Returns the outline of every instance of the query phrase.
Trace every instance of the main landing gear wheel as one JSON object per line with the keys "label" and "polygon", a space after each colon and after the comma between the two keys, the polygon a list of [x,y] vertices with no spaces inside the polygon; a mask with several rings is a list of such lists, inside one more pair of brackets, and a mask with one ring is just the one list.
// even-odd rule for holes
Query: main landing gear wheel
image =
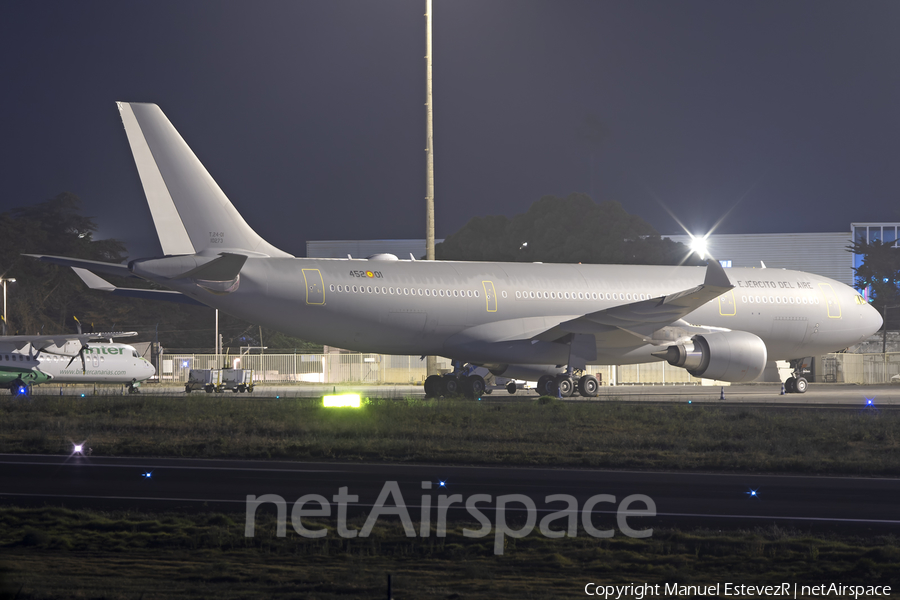
{"label": "main landing gear wheel", "polygon": [[471,375],[466,378],[464,387],[465,395],[471,398],[481,397],[485,390],[485,381],[480,375]]}
{"label": "main landing gear wheel", "polygon": [[425,395],[426,398],[435,398],[441,395],[442,388],[441,375],[432,375],[427,377],[424,383]]}
{"label": "main landing gear wheel", "polygon": [[511,395],[513,395],[517,392],[517,387],[515,381],[511,381],[507,384],[506,388],[507,392]]}
{"label": "main landing gear wheel", "polygon": [[586,397],[596,397],[599,393],[599,383],[596,377],[592,375],[585,375],[579,379],[578,386],[578,390],[581,396]]}
{"label": "main landing gear wheel", "polygon": [[784,383],[784,387],[785,393],[794,393],[795,389],[796,377],[789,377]]}
{"label": "main landing gear wheel", "polygon": [[570,397],[574,392],[575,385],[571,377],[565,375],[561,375],[556,378],[555,383],[561,397]]}
{"label": "main landing gear wheel", "polygon": [[555,384],[551,389],[551,384],[554,384],[554,377],[550,375],[543,375],[538,379],[537,386],[537,390],[538,394],[542,396],[547,395],[556,395],[556,391]]}
{"label": "main landing gear wheel", "polygon": [[450,397],[458,395],[460,392],[460,381],[455,375],[446,375],[441,379],[442,387],[442,392],[445,397]]}

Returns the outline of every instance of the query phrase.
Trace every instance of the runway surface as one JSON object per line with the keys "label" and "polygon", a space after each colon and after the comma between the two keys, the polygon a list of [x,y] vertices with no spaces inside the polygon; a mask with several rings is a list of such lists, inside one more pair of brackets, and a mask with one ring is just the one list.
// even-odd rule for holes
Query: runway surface
{"label": "runway surface", "polygon": [[[615,505],[632,494],[645,494],[655,503],[657,515],[630,518],[633,529],[691,524],[715,529],[777,525],[805,530],[849,530],[870,533],[900,532],[900,510],[896,500],[900,491],[900,479],[616,471],[498,467],[479,467],[218,460],[86,457],[87,456],[0,455],[0,504],[134,509],[245,512],[247,496],[278,495],[286,501],[289,515],[292,503],[305,494],[318,494],[331,501],[343,486],[359,499],[349,504],[349,513],[371,509],[387,481],[396,481],[414,522],[419,522],[423,494],[431,496],[432,524],[439,494],[460,494],[464,501],[474,494],[489,494],[492,499],[478,506],[489,515],[498,495],[523,494],[534,502],[539,515],[561,510],[565,504],[544,502],[547,495],[566,494],[576,497],[579,509],[587,499],[598,494],[613,494],[615,501],[599,503],[593,512],[597,526],[616,527]],[[451,506],[449,517],[471,520],[463,503]],[[508,514],[524,508],[519,504],[509,504]],[[430,482],[431,490],[423,490],[423,482]],[[644,509],[640,502],[633,509]]]}

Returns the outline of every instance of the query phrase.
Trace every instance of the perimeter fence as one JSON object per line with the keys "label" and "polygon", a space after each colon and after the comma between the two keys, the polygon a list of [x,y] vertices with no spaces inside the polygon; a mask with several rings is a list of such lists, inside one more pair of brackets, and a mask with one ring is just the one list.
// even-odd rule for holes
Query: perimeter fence
{"label": "perimeter fence", "polygon": [[[312,354],[245,354],[241,356],[173,352],[160,355],[157,369],[161,383],[186,383],[190,369],[234,368],[251,369],[257,383],[278,383],[301,382],[328,384],[357,383],[380,384],[421,384],[426,376],[425,361],[418,356],[348,353]],[[894,382],[900,383],[900,353],[857,354],[838,353],[814,357],[811,381],[822,383],[880,384]],[[700,385],[713,382],[691,376],[686,370],[660,362],[633,365],[588,365],[587,371],[598,376],[603,385]],[[449,359],[438,356],[437,367],[442,372],[449,372],[452,366]],[[787,377],[786,362],[781,367],[782,380]]]}

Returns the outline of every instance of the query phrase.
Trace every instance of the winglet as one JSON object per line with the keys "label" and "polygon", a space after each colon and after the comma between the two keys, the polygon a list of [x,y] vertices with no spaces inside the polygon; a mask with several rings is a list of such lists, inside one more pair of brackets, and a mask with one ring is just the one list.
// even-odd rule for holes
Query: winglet
{"label": "winglet", "polygon": [[704,286],[709,286],[729,288],[734,288],[723,268],[718,261],[711,259],[708,261],[706,274],[704,282]]}

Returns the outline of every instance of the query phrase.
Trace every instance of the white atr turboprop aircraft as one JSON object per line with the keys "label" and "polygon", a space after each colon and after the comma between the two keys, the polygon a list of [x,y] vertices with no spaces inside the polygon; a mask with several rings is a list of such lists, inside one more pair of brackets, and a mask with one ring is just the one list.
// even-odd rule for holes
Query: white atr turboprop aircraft
{"label": "white atr turboprop aircraft", "polygon": [[47,382],[62,383],[117,383],[126,384],[131,392],[137,391],[140,382],[152,376],[156,371],[148,361],[141,357],[133,346],[112,342],[112,338],[135,336],[136,332],[94,333],[0,336],[0,387],[5,387],[14,395],[27,394],[28,386]]}
{"label": "white atr turboprop aircraft", "polygon": [[776,269],[732,268],[727,273],[712,259],[707,267],[546,264],[401,260],[386,254],[367,259],[299,259],[267,243],[247,224],[157,105],[121,102],[118,107],[165,256],[139,259],[120,265],[40,255],[44,261],[110,275],[141,277],[240,318],[313,341],[362,352],[447,356],[454,361],[455,373],[426,379],[425,394],[481,393],[485,380],[470,373],[473,365],[485,366],[498,375],[539,380],[540,393],[597,395],[598,381],[583,371],[587,364],[630,364],[666,360],[698,377],[735,382],[757,380],[770,360],[791,360],[795,373],[785,384],[789,391],[804,392],[808,385],[800,370],[801,358],[839,350],[861,341],[879,329],[883,319],[852,287],[809,273]]}

